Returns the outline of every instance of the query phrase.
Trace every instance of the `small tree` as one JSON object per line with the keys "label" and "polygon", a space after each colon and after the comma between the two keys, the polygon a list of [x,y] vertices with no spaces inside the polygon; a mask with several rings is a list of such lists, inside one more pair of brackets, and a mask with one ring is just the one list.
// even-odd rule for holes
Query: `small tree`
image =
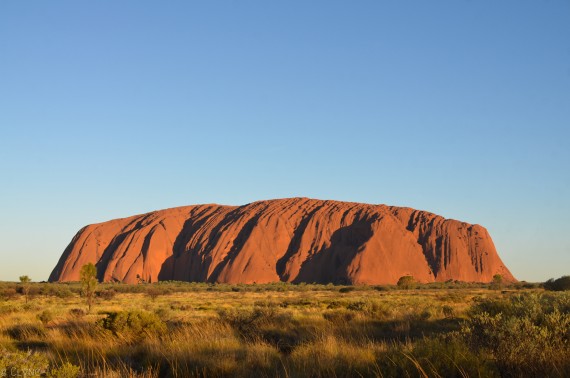
{"label": "small tree", "polygon": [[570,290],[570,276],[563,276],[557,279],[550,279],[543,284],[543,285],[546,290],[555,291],[563,291]]}
{"label": "small tree", "polygon": [[164,294],[164,292],[163,291],[156,287],[151,287],[146,290],[147,297],[148,295],[154,303],[158,297],[159,296]]}
{"label": "small tree", "polygon": [[25,297],[26,304],[27,302],[28,304],[28,300],[30,288],[31,279],[29,276],[25,275],[24,276],[20,276],[19,279],[22,286],[22,291]]}
{"label": "small tree", "polygon": [[405,289],[410,289],[414,287],[415,285],[415,281],[413,276],[409,275],[405,276],[403,276],[398,280],[397,285],[399,287]]}
{"label": "small tree", "polygon": [[493,277],[491,285],[491,288],[494,289],[498,290],[498,289],[502,288],[503,280],[503,276],[500,274],[495,274]]}
{"label": "small tree", "polygon": [[82,289],[82,294],[86,299],[88,306],[88,311],[91,312],[91,308],[94,300],[95,295],[95,291],[98,283],[97,276],[97,270],[94,264],[88,263],[81,268],[80,273],[80,277]]}

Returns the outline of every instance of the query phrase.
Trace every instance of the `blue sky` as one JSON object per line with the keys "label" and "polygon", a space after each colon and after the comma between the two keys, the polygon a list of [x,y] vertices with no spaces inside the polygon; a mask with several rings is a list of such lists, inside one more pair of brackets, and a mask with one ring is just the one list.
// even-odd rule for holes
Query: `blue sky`
{"label": "blue sky", "polygon": [[519,280],[538,281],[570,273],[570,1],[333,1],[254,1],[185,2],[117,1],[0,2],[0,280],[15,280],[23,273],[44,281],[77,230],[87,224],[174,206],[202,203],[244,204],[255,200],[299,196],[409,206],[488,227],[503,260]]}

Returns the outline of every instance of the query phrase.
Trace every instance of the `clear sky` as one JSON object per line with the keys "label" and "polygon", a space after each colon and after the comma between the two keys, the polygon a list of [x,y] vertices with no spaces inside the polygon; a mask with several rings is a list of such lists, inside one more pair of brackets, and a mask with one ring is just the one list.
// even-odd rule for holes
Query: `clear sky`
{"label": "clear sky", "polygon": [[570,273],[570,2],[561,0],[465,1],[138,1],[1,1],[0,11],[0,280],[16,280],[25,273],[37,281],[46,279],[72,237],[83,225],[163,208],[200,203],[244,204],[255,200],[299,196],[409,206],[487,227],[501,256],[518,280],[540,281]]}

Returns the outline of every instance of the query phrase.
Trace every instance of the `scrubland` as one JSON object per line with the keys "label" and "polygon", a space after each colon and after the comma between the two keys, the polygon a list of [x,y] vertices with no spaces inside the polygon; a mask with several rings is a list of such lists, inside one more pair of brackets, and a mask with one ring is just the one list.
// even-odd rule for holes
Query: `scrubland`
{"label": "scrubland", "polygon": [[233,285],[165,282],[139,285],[99,284],[95,301],[89,313],[79,284],[32,283],[26,299],[17,283],[0,283],[0,375],[73,377],[94,376],[119,377],[386,377],[570,377],[570,292],[546,292],[540,285],[526,284],[493,286],[452,282],[414,286],[406,289],[393,286],[354,286],[269,284],[263,285]]}

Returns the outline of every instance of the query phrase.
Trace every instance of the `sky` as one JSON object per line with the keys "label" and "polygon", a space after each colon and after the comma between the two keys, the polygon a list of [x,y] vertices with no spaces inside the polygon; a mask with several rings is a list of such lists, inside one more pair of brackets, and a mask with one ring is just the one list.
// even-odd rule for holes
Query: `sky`
{"label": "sky", "polygon": [[241,205],[257,200],[297,196],[412,207],[487,227],[503,260],[518,280],[541,281],[570,273],[570,2],[561,0],[465,1],[168,1],[108,1],[89,2],[69,1],[0,1],[0,280],[12,281],[27,273],[34,281],[46,280],[70,240],[83,225],[170,207],[204,203]]}

